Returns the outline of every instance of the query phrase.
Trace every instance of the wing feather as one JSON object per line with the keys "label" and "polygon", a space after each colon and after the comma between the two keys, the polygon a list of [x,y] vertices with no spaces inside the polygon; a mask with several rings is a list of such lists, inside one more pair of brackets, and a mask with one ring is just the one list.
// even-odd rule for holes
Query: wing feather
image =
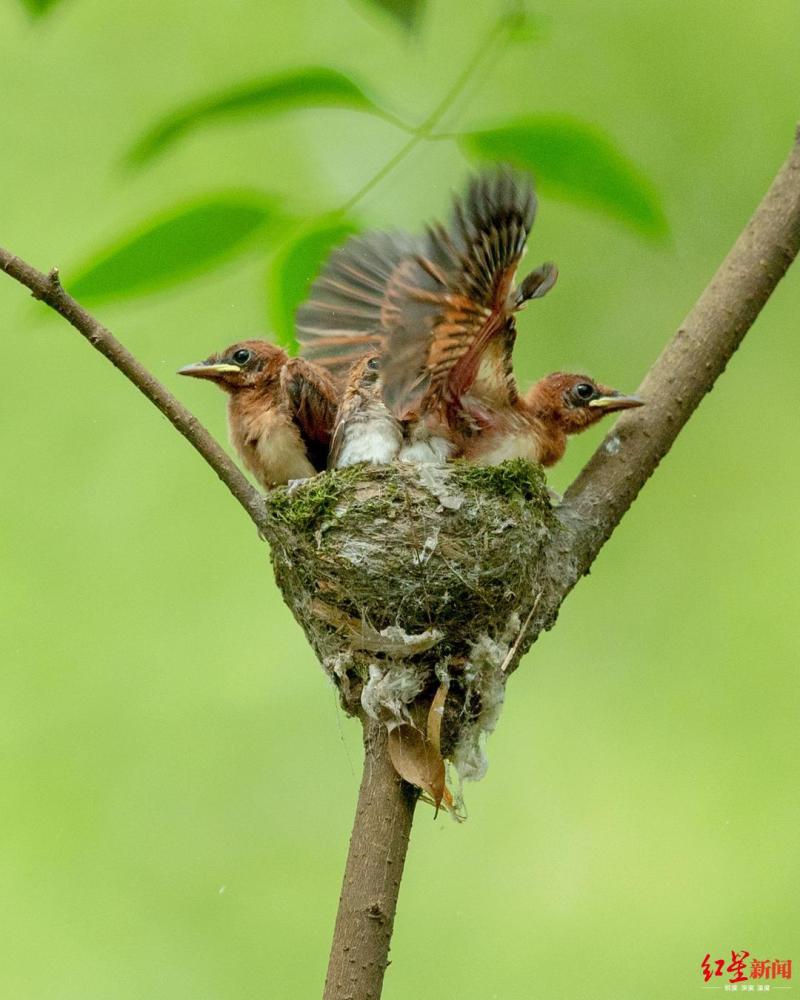
{"label": "wing feather", "polygon": [[382,350],[387,334],[387,290],[394,280],[396,269],[419,248],[411,237],[401,233],[370,233],[349,239],[342,247],[334,251],[322,272],[312,286],[309,298],[299,309],[296,316],[298,336],[304,357],[324,367],[335,377],[343,379],[355,363],[368,353]]}
{"label": "wing feather", "polygon": [[[488,388],[492,394],[512,401],[516,393],[511,367],[511,350],[514,340],[513,314],[527,298],[542,295],[553,285],[557,273],[552,265],[545,265],[536,272],[538,280],[527,278],[515,292],[514,280],[536,212],[536,197],[528,178],[504,166],[474,177],[463,197],[455,199],[449,228],[437,223],[427,228],[421,252],[406,264],[405,280],[390,289],[394,296],[394,310],[398,320],[390,335],[384,365],[384,395],[389,406],[399,417],[454,401],[472,390],[477,380],[495,380]],[[488,345],[497,339],[504,353],[499,363],[482,364]]]}
{"label": "wing feather", "polygon": [[281,370],[281,384],[288,398],[294,421],[298,426],[305,442],[310,461],[319,472],[326,469],[328,450],[339,404],[339,395],[333,380],[324,369],[306,359],[295,357],[288,360]]}
{"label": "wing feather", "polygon": [[512,402],[516,392],[511,366],[511,351],[515,336],[513,314],[528,299],[546,294],[558,275],[553,265],[542,265],[514,289],[514,280],[536,212],[536,198],[529,179],[505,166],[474,176],[463,197],[455,198],[449,226],[433,223],[419,239],[400,233],[372,233],[352,238],[333,254],[297,315],[298,335],[305,357],[322,366],[336,378],[344,378],[354,363],[371,351],[381,352],[385,402],[400,419],[454,401],[485,383],[488,394]]}

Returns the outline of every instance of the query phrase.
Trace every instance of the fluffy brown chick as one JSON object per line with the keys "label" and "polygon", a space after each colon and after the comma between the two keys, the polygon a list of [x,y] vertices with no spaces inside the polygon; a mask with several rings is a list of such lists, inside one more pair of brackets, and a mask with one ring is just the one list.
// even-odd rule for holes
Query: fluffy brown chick
{"label": "fluffy brown chick", "polygon": [[466,459],[480,465],[495,465],[507,459],[521,457],[551,467],[563,457],[568,437],[591,427],[605,415],[644,405],[643,400],[595,382],[587,375],[557,372],[547,376],[533,385],[523,397],[517,397],[512,406],[495,409],[478,400],[467,397],[464,402],[473,419],[473,429],[463,435],[461,452]]}
{"label": "fluffy brown chick", "polygon": [[307,478],[326,468],[328,451],[338,404],[338,393],[330,376],[320,367],[302,358],[291,358],[280,348],[264,340],[247,340],[235,344],[203,361],[180,369],[179,374],[213,381],[228,394],[228,418],[230,438],[244,464],[262,486],[268,489],[295,479]]}

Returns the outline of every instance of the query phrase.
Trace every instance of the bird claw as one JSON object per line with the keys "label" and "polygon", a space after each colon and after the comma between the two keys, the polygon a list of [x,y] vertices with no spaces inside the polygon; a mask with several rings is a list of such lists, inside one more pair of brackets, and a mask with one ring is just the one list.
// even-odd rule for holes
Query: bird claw
{"label": "bird claw", "polygon": [[303,477],[305,478],[291,479],[287,482],[287,495],[291,496],[304,484],[312,477]]}

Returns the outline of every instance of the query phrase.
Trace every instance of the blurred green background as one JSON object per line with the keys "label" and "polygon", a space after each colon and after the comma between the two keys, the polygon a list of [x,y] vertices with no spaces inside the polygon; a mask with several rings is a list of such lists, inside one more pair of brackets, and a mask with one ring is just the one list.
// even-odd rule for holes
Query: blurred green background
{"label": "blurred green background", "polygon": [[[224,488],[153,408],[60,320],[2,277],[0,311],[3,337],[1,654],[0,996],[34,1000],[314,998],[321,992],[360,768],[359,728],[346,718],[275,588],[265,548]],[[795,268],[606,549],[512,680],[485,781],[466,790],[470,819],[461,827],[421,806],[415,822],[384,996],[474,1000],[688,998],[701,988],[700,960],[747,948],[756,958],[798,958],[798,701],[798,327],[800,271]],[[356,110],[323,108],[209,124],[137,170],[123,164],[129,149],[165,114],[216,91],[308,65],[345,71],[394,116],[421,123],[493,29],[496,7],[429,0],[412,32],[368,5],[320,0],[287,3],[65,0],[38,20],[20,3],[0,4],[0,243],[44,269],[58,263],[65,283],[131,231],[217,191],[297,217],[318,217],[347,202],[409,139],[392,122]],[[537,7],[535,29],[487,60],[440,125],[443,131],[478,129],[532,114],[571,116],[601,130],[647,182],[670,230],[582,207],[545,182],[529,260],[555,259],[562,272],[557,291],[522,315],[516,367],[523,384],[556,367],[582,370],[631,391],[715,270],[788,152],[800,107],[800,13],[795,0],[613,3],[569,0]],[[239,338],[260,334],[276,315],[276,230],[265,224],[227,261],[158,293],[111,296],[94,310],[222,439],[226,436],[223,395],[179,379],[174,370]],[[470,168],[457,143],[423,141],[357,205],[360,224],[412,228],[441,213]],[[601,439],[599,429],[576,441],[549,480],[562,490]]]}

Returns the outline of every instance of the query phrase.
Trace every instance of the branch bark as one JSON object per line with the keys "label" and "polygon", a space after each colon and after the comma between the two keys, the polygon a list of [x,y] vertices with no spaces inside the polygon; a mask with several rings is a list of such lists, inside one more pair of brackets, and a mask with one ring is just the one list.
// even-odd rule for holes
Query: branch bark
{"label": "branch bark", "polygon": [[[695,306],[650,371],[639,390],[649,405],[622,416],[568,491],[558,512],[564,530],[557,533],[545,554],[553,569],[546,589],[530,597],[529,607],[519,609],[526,624],[512,648],[511,660],[502,667],[510,673],[541,631],[552,626],[564,598],[592,563],[705,394],[709,392],[800,249],[800,133],[791,154],[734,247]],[[385,732],[382,726],[365,725],[364,769],[336,925],[325,993],[326,1000],[366,1000],[380,995],[416,794],[398,778],[388,758]],[[60,287],[56,271],[45,275],[6,251],[0,250],[0,267],[62,315],[135,384],[208,461],[263,534],[269,530],[262,499],[196,419],[94,319]]]}
{"label": "branch bark", "polygon": [[265,521],[263,497],[248,481],[222,448],[191,412],[186,408],[98,321],[64,290],[59,279],[58,270],[54,268],[46,275],[4,249],[0,247],[0,269],[19,282],[29,288],[35,298],[44,302],[61,315],[76,329],[150,400],[199,453],[217,474],[259,529],[263,532]]}
{"label": "branch bark", "polygon": [[[547,590],[531,596],[525,624],[503,668],[510,674],[541,632],[554,624],[558,610],[578,580],[584,575],[703,397],[709,392],[800,249],[800,128],[790,155],[746,227],[703,294],[652,367],[639,390],[648,406],[623,414],[567,492],[558,513],[565,530],[556,534],[545,557],[556,569]],[[354,845],[369,844],[376,857],[391,857],[399,830],[376,821],[377,806],[365,786],[368,763],[365,756],[365,778],[360,791],[332,950],[324,1000],[365,1000],[379,997],[390,937],[363,939],[346,916],[369,905],[372,871],[367,865],[355,866]],[[374,975],[349,984],[340,970],[360,966],[368,959]],[[388,786],[384,792],[387,807],[397,800],[398,791]],[[375,948],[381,943],[385,949],[383,963],[377,962]],[[387,887],[396,891],[391,911],[393,917],[399,883]],[[412,820],[407,818],[406,842]]]}
{"label": "branch bark", "polygon": [[702,295],[649,371],[638,391],[648,404],[642,409],[623,413],[567,492],[557,513],[566,531],[552,541],[548,557],[564,571],[552,576],[552,585],[543,594],[531,595],[531,607],[536,602],[528,628],[507,670],[511,672],[541,632],[551,627],[566,596],[591,565],[704,396],[708,394],[800,249],[800,126],[791,152],[757,209]]}
{"label": "branch bark", "polygon": [[417,796],[416,790],[400,779],[389,758],[386,728],[362,715],[364,738],[364,767],[340,899],[324,992],[324,1000],[377,1000],[381,994],[398,896]]}
{"label": "branch bark", "polygon": [[671,446],[696,407],[713,386],[800,249],[800,126],[791,153],[748,223],[702,295],[651,368],[638,391],[647,402],[647,407],[620,419],[567,492],[565,500],[570,511],[582,519],[584,526],[578,537],[586,546],[581,558],[587,568]]}

